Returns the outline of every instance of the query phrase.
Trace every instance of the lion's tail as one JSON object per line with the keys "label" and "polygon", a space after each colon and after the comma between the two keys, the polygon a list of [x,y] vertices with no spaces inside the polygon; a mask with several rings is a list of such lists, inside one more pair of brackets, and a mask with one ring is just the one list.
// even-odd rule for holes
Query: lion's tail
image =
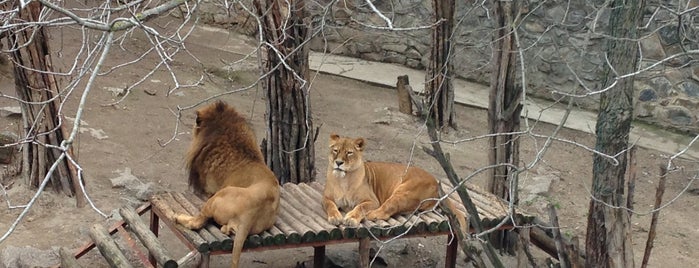
{"label": "lion's tail", "polygon": [[459,224],[459,228],[463,236],[469,235],[468,234],[468,230],[470,229],[464,212],[458,209],[454,201],[449,199],[450,198],[446,198],[443,202],[448,208],[455,216]]}
{"label": "lion's tail", "polygon": [[231,268],[238,268],[241,255],[245,240],[246,240],[250,230],[250,226],[240,226],[239,230],[236,230],[232,252],[232,263]]}

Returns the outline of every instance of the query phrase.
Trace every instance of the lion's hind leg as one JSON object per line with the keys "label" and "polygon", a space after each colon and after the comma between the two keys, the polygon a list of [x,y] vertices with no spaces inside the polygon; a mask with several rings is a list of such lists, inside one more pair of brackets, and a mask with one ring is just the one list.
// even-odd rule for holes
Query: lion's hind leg
{"label": "lion's hind leg", "polygon": [[202,208],[200,212],[196,216],[192,216],[184,214],[177,214],[174,218],[176,222],[190,229],[196,230],[201,228],[207,223],[209,219],[213,218],[213,211],[212,207],[217,199],[216,195],[208,199],[204,206]]}

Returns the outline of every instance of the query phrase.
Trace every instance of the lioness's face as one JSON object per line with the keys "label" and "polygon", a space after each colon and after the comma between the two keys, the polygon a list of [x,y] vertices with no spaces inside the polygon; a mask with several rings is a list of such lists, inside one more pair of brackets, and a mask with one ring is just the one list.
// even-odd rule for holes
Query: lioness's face
{"label": "lioness's face", "polygon": [[340,136],[336,134],[330,134],[330,145],[329,166],[332,170],[335,176],[342,177],[348,172],[353,171],[360,167],[363,162],[362,155],[364,148],[364,144],[365,142],[363,138],[358,138],[354,139]]}

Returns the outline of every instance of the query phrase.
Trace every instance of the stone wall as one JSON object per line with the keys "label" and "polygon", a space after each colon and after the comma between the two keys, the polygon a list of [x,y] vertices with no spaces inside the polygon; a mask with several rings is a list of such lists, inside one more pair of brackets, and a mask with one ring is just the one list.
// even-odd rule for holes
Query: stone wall
{"label": "stone wall", "polygon": [[[593,110],[598,106],[599,94],[594,93],[602,88],[605,69],[606,31],[610,10],[599,8],[604,1],[558,1],[528,0],[521,13],[522,22],[517,32],[521,44],[527,93],[550,99],[568,101],[568,94],[579,95],[571,100],[582,107]],[[696,52],[693,56],[675,56],[683,51],[699,49],[699,11],[695,10],[686,14],[679,32],[677,18],[670,11],[679,9],[673,5],[668,9],[658,8],[659,4],[677,1],[649,0],[646,4],[643,35],[640,45],[642,52],[641,68],[645,70],[639,73],[636,80],[635,112],[638,119],[699,134],[699,65]],[[416,0],[374,0],[374,5],[390,17],[396,30],[388,31],[365,25],[386,26],[385,22],[367,7],[364,0],[339,1],[327,9],[320,5],[329,1],[307,2],[316,30],[321,29],[311,43],[311,49],[370,60],[395,63],[422,70],[428,65],[431,42],[430,29],[415,29],[432,23],[432,1]],[[474,7],[457,0],[457,20],[453,61],[457,77],[486,84],[489,80],[492,30],[492,14],[488,6]],[[204,21],[237,29],[247,34],[253,34],[257,28],[240,6],[230,9],[231,15],[219,8],[209,8],[213,3],[204,3],[201,16]],[[685,9],[699,6],[699,0],[690,0]]]}

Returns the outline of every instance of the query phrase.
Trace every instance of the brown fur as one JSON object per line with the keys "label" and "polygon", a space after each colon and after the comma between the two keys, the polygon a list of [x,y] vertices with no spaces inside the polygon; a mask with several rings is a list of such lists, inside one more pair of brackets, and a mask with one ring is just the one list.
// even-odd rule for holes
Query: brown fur
{"label": "brown fur", "polygon": [[175,221],[191,229],[201,229],[211,217],[221,226],[221,231],[226,234],[235,233],[234,247],[232,251],[232,267],[237,268],[244,241],[249,234],[257,234],[271,227],[275,223],[279,206],[279,184],[273,172],[266,166],[252,130],[241,115],[225,103],[219,101],[199,109],[196,113],[197,117],[193,131],[193,138],[187,157],[187,168],[189,172],[189,182],[194,191],[200,195],[210,197],[201,210],[200,214],[194,217],[183,214],[175,215]]}
{"label": "brown fur", "polygon": [[[424,170],[417,167],[396,163],[378,162],[364,162],[363,155],[366,141],[362,138],[353,139],[332,134],[330,138],[330,151],[326,182],[322,202],[328,217],[328,221],[335,225],[344,224],[350,226],[357,226],[363,219],[372,220],[385,220],[396,214],[410,213],[416,210],[425,210],[434,208],[439,196],[439,184],[436,178]],[[464,232],[466,225],[465,215],[456,209],[454,205],[449,199],[444,199],[445,204],[455,214]],[[348,211],[344,218],[338,209]]]}

